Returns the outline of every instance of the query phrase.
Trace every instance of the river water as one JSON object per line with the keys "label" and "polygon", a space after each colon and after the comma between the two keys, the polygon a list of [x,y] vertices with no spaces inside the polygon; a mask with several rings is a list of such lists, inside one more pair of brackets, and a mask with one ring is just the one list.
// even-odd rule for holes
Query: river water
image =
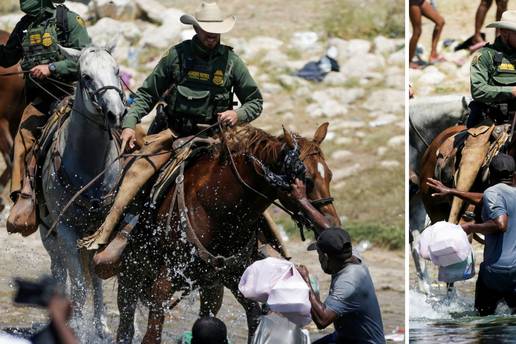
{"label": "river water", "polygon": [[[430,344],[439,343],[516,343],[516,316],[511,316],[510,311],[505,303],[500,303],[494,316],[479,317],[474,310],[474,297],[475,285],[477,276],[467,281],[455,283],[455,292],[449,296],[443,283],[432,283],[431,297],[418,291],[416,287],[414,266],[411,260],[411,287],[409,294],[410,343]],[[475,245],[475,255],[477,257],[476,272],[482,256],[482,249],[481,245]],[[436,276],[435,268],[429,268],[430,276]]]}

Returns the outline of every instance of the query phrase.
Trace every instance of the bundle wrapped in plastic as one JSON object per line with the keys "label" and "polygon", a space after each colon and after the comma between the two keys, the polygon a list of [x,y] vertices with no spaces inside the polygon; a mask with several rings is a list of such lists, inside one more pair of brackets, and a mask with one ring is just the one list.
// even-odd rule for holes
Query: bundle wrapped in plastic
{"label": "bundle wrapped in plastic", "polygon": [[285,260],[270,257],[256,262],[247,268],[241,278],[239,285],[239,290],[245,297],[258,302],[267,303],[269,307],[272,311],[280,313],[293,322],[298,325],[303,326],[307,324],[311,321],[311,305],[309,299],[309,287],[297,270],[293,263]]}

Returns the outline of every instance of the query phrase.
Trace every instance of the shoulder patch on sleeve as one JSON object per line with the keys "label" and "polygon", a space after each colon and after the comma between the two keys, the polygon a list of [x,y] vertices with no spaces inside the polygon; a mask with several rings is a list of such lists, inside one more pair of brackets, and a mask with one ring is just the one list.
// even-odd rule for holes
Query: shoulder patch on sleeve
{"label": "shoulder patch on sleeve", "polygon": [[81,26],[84,27],[86,27],[86,24],[83,18],[78,15],[77,14],[76,19],[77,23]]}
{"label": "shoulder patch on sleeve", "polygon": [[478,64],[480,58],[482,54],[482,52],[480,51],[478,52],[473,56],[472,61],[472,65],[474,65]]}

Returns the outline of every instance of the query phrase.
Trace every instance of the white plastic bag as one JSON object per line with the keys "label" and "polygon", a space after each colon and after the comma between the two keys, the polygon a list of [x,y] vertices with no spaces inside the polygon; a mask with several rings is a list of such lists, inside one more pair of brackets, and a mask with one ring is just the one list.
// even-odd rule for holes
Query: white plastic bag
{"label": "white plastic bag", "polygon": [[294,266],[292,266],[273,287],[266,302],[271,310],[282,314],[290,320],[298,325],[303,326],[307,324],[311,321],[311,305],[309,299],[309,288],[307,284]]}
{"label": "white plastic bag", "polygon": [[468,258],[472,251],[466,234],[459,225],[452,224],[444,221],[440,221],[425,229],[421,235],[418,248],[419,254],[426,259],[431,259],[433,263],[441,267],[444,267],[462,262]]}
{"label": "white plastic bag", "polygon": [[291,262],[285,260],[271,257],[257,261],[247,268],[241,278],[239,284],[239,291],[247,298],[259,302],[266,303],[273,286],[282,278],[282,276],[294,266]]}

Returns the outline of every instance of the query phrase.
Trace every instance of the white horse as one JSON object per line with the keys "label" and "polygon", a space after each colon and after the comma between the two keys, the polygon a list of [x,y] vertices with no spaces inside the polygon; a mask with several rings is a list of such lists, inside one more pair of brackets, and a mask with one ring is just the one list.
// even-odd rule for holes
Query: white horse
{"label": "white horse", "polygon": [[[43,225],[39,227],[43,243],[51,258],[51,270],[55,279],[64,286],[68,277],[70,281],[70,291],[74,309],[74,318],[81,319],[88,292],[93,286],[93,318],[96,334],[104,336],[107,329],[101,280],[93,274],[92,253],[77,249],[77,240],[98,227],[108,210],[103,204],[105,196],[116,186],[117,178],[121,172],[121,164],[116,158],[120,153],[116,143],[111,134],[111,130],[120,128],[122,118],[125,113],[124,97],[121,88],[118,65],[110,53],[110,49],[89,47],[81,50],[61,48],[68,58],[79,62],[80,79],[75,91],[72,111],[68,119],[54,136],[54,141],[51,148],[47,153],[42,172],[42,184],[45,210],[41,211]],[[106,173],[86,191],[60,216],[64,206],[68,203],[75,193],[105,169]],[[49,229],[56,220],[58,225],[49,235]],[[56,151],[60,157],[56,160]],[[88,341],[97,341],[89,337]]]}

